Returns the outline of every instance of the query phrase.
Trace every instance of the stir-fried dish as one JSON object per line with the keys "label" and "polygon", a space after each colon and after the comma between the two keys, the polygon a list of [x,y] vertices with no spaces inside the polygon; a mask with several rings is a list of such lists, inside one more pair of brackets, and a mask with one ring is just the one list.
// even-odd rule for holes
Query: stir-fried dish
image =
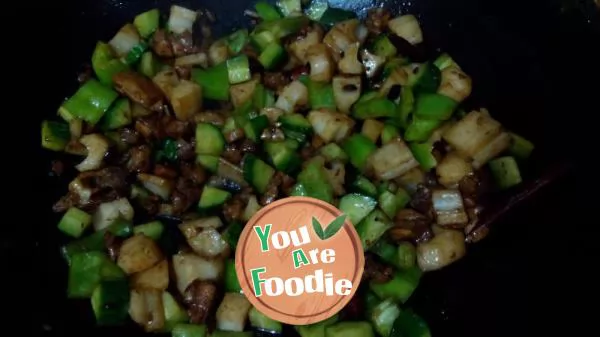
{"label": "stir-fried dish", "polygon": [[257,331],[281,333],[285,326],[254,309],[241,291],[233,258],[238,237],[244,225],[260,208],[286,196],[308,196],[331,203],[347,214],[363,242],[366,264],[360,289],[346,308],[333,317],[317,324],[292,327],[302,337],[411,337],[431,335],[425,321],[405,306],[424,272],[440,269],[464,257],[467,244],[484,238],[489,228],[478,225],[484,198],[491,191],[511,188],[523,181],[518,165],[532,153],[533,143],[505,129],[486,109],[466,110],[461,103],[471,95],[472,80],[450,56],[444,53],[430,58],[419,48],[424,36],[415,15],[392,16],[386,9],[376,8],[361,22],[354,13],[327,6],[327,1],[313,1],[308,8],[302,8],[300,0],[284,0],[276,7],[261,1],[248,14],[255,23],[251,30],[241,29],[219,39],[211,36],[210,25],[216,18],[209,12],[173,6],[163,19],[157,9],[141,13],[106,42],[98,42],[92,56],[90,72],[80,77],[81,87],[59,107],[59,117],[42,123],[42,147],[70,155],[76,174],[66,193],[54,206],[54,211],[64,213],[57,228],[73,239],[61,249],[69,268],[68,297],[90,299],[98,325],[120,325],[132,320],[149,332],[169,332],[178,337],[246,337]]}

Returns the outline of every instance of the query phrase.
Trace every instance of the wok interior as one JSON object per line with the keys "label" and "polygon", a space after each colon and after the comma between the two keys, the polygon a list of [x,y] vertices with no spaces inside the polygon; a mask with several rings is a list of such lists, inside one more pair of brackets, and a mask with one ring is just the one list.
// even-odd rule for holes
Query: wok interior
{"label": "wok interior", "polygon": [[[482,5],[474,1],[462,1],[460,7],[456,4],[430,4],[391,2],[391,8],[398,7],[408,10],[412,13],[421,13],[423,26],[430,48],[449,51],[474,79],[473,106],[482,101],[506,125],[517,131],[523,130],[537,144],[545,144],[532,170],[540,172],[554,162],[569,156],[567,143],[555,136],[557,130],[570,135],[573,130],[566,130],[560,119],[547,117],[584,107],[584,100],[576,102],[566,97],[575,97],[575,88],[564,84],[579,80],[580,71],[556,71],[557,65],[569,64],[568,60],[584,65],[590,56],[583,53],[585,36],[576,34],[578,25],[574,22],[560,20],[554,4],[519,5],[518,9],[504,9],[501,4]],[[46,110],[56,106],[57,97],[67,96],[72,91],[76,66],[87,59],[96,41],[110,35],[125,21],[135,14],[158,5],[163,9],[174,3],[198,5],[195,1],[160,1],[156,2],[130,1],[126,3],[101,1],[97,3],[85,2],[68,4],[68,9],[54,17],[63,18],[56,26],[64,28],[59,44],[69,51],[66,56],[57,59],[57,66],[49,72],[62,84],[49,89]],[[204,6],[215,13],[218,19],[224,17],[237,19],[224,21],[219,19],[216,33],[227,32],[245,22],[242,11],[251,4],[245,1],[229,2],[226,9],[217,3],[209,3]],[[49,228],[42,247],[50,252],[58,247],[47,238],[54,236],[53,228]],[[43,200],[45,205],[52,203],[61,192],[57,187]],[[64,267],[58,257],[53,263],[56,267],[56,274],[64,275]],[[360,1],[360,6],[353,2],[340,4],[352,8],[371,6]],[[59,295],[63,288],[63,283],[53,288]],[[83,328],[91,320],[76,320]],[[71,303],[64,305],[77,315]],[[569,27],[569,36],[564,27]],[[51,218],[47,211],[46,219]]]}

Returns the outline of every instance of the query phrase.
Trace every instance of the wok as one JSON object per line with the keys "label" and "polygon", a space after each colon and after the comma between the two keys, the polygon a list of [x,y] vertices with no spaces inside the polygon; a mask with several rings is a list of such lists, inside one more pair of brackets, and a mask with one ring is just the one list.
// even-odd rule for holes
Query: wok
{"label": "wok", "polygon": [[[567,196],[577,192],[573,186],[575,162],[573,147],[582,142],[579,138],[583,122],[578,115],[591,113],[599,53],[593,50],[600,40],[598,9],[593,1],[558,0],[500,1],[457,0],[453,1],[416,0],[406,1],[354,0],[350,1],[334,0],[330,4],[365,14],[365,8],[383,4],[397,13],[411,12],[419,17],[424,29],[426,49],[433,53],[441,50],[449,52],[473,79],[475,89],[468,105],[474,108],[485,107],[511,130],[529,137],[538,146],[530,165],[526,168],[527,184],[498,200],[497,209],[491,212],[489,221],[496,221],[490,236],[481,243],[474,245],[466,258],[445,270],[428,274],[411,300],[413,307],[429,322],[434,336],[486,336],[527,335],[541,330],[547,323],[529,316],[529,311],[548,312],[549,298],[535,299],[538,282],[552,278],[553,269],[546,269],[550,262],[538,257],[548,247],[542,243],[560,238],[550,234],[560,222],[568,218],[564,210],[575,206]],[[35,71],[44,88],[31,103],[30,112],[36,121],[52,116],[63,98],[72,93],[76,86],[76,74],[82,63],[88,62],[96,41],[109,39],[125,21],[131,21],[135,14],[157,6],[165,13],[170,4],[208,8],[218,19],[214,32],[219,36],[249,22],[242,12],[252,6],[253,0],[205,1],[137,0],[102,0],[90,1],[64,0],[37,4],[30,19],[43,36],[35,41],[38,52],[31,57],[43,60],[44,68]],[[15,237],[26,237],[26,242],[2,239],[10,257],[31,252],[33,260],[16,279],[16,286],[27,299],[27,311],[16,314],[33,320],[23,327],[34,335],[61,336],[142,336],[143,332],[133,325],[121,328],[96,328],[89,304],[65,299],[67,269],[58,251],[62,239],[55,227],[57,216],[51,213],[51,206],[65,191],[67,181],[47,175],[51,154],[36,149],[35,176],[35,201],[30,223],[16,229]],[[506,211],[551,181],[555,183],[507,215]],[[571,325],[568,316],[561,316],[564,325]],[[31,133],[37,147],[38,135]],[[560,263],[561,257],[557,256],[554,261]]]}

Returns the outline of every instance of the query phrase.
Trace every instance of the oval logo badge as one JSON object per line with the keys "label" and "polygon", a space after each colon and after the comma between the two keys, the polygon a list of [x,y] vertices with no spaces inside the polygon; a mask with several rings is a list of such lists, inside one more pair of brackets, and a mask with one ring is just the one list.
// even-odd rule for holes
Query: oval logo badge
{"label": "oval logo badge", "polygon": [[359,236],[346,215],[332,205],[317,199],[306,197],[289,197],[277,201],[263,208],[253,216],[242,231],[236,250],[236,272],[243,291],[250,302],[261,312],[273,319],[292,325],[303,325],[315,323],[329,318],[337,313],[349,302],[359,285],[363,273],[364,263],[364,254]]}

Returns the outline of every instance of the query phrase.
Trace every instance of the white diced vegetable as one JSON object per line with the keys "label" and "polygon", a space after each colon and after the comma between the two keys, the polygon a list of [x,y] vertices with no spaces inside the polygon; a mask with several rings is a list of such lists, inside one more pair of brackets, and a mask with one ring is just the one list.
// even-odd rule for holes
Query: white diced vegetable
{"label": "white diced vegetable", "polygon": [[397,139],[387,144],[375,151],[371,157],[370,161],[372,164],[375,175],[380,179],[385,180],[390,180],[401,176],[419,165],[413,156],[409,148],[404,141]]}
{"label": "white diced vegetable", "polygon": [[208,57],[205,52],[201,52],[199,53],[198,53],[182,56],[175,59],[174,66],[183,66],[181,67],[190,66],[200,66],[206,68],[208,67]]}
{"label": "white diced vegetable", "polygon": [[80,138],[79,141],[87,150],[87,157],[80,163],[76,165],[76,169],[81,172],[94,170],[99,169],[106,154],[108,150],[109,146],[107,139],[103,136],[99,134],[89,134]]}
{"label": "white diced vegetable", "polygon": [[310,65],[310,77],[312,81],[319,82],[329,82],[334,74],[335,66],[331,57],[329,50],[325,44],[320,43],[310,47],[307,51],[306,56],[307,60]]}
{"label": "white diced vegetable", "polygon": [[128,275],[140,272],[150,268],[162,260],[163,258],[162,254],[155,241],[142,234],[138,234],[125,240],[121,246],[117,262],[118,266]]}
{"label": "white diced vegetable", "polygon": [[285,114],[285,111],[279,108],[275,107],[266,107],[261,110],[260,114],[262,115],[266,115],[270,122],[272,124],[276,123],[281,115]]}
{"label": "white diced vegetable", "polygon": [[451,98],[458,102],[461,102],[471,94],[472,90],[472,82],[471,78],[456,66],[451,66],[444,69],[441,73],[441,81],[438,89],[438,93]]}
{"label": "white diced vegetable", "polygon": [[381,122],[374,119],[367,119],[363,122],[363,126],[361,132],[361,133],[370,139],[373,143],[377,143],[377,141],[384,127],[384,123]]}
{"label": "white diced vegetable", "polygon": [[183,294],[188,286],[195,280],[204,280],[217,281],[222,275],[224,268],[224,263],[222,259],[206,259],[192,253],[179,253],[174,255],[172,261],[174,272],[176,277],[177,287],[181,294]]}
{"label": "white diced vegetable", "polygon": [[93,225],[96,232],[104,229],[115,223],[119,218],[128,221],[133,220],[134,214],[134,210],[127,198],[121,198],[110,202],[106,202],[99,205],[93,216]]}
{"label": "white diced vegetable", "polygon": [[303,64],[308,63],[307,52],[309,48],[320,43],[323,37],[323,33],[321,29],[314,29],[309,32],[303,38],[293,41],[289,46],[291,53]]}
{"label": "white diced vegetable", "polygon": [[225,61],[229,58],[229,47],[224,39],[221,39],[214,42],[210,47],[208,53],[208,57],[211,65],[216,65],[221,63]]}
{"label": "white diced vegetable", "polygon": [[243,220],[247,221],[251,219],[254,214],[259,211],[261,207],[257,200],[256,196],[252,195],[249,199],[243,215]]}
{"label": "white diced vegetable", "polygon": [[150,289],[135,289],[130,292],[129,313],[133,321],[139,324],[148,332],[159,331],[164,327],[165,320],[162,291]]}
{"label": "white diced vegetable", "polygon": [[358,59],[359,45],[360,47],[359,41],[348,46],[346,50],[342,59],[338,63],[338,67],[340,72],[344,74],[360,75],[364,71],[362,63]]}
{"label": "white diced vegetable", "polygon": [[432,193],[432,201],[433,207],[436,217],[436,223],[441,226],[450,225],[457,225],[466,224],[469,220],[464,208],[462,197],[458,190],[434,190]]}
{"label": "white diced vegetable", "polygon": [[179,34],[183,33],[187,31],[192,33],[193,25],[197,18],[197,12],[177,5],[173,5],[170,9],[170,15],[167,24],[169,30],[174,33]]}
{"label": "white diced vegetable", "polygon": [[187,121],[195,114],[199,112],[202,108],[202,91],[201,86],[194,82],[186,80],[181,80],[173,89],[169,98],[175,115],[178,120]]}
{"label": "white diced vegetable", "polygon": [[137,178],[142,184],[146,189],[160,197],[164,200],[168,199],[174,187],[173,182],[158,176],[147,174],[139,173]]}
{"label": "white diced vegetable", "polygon": [[137,273],[132,276],[130,280],[130,284],[132,288],[137,289],[147,289],[166,290],[168,286],[169,282],[169,266],[167,260],[163,260],[152,267],[146,270]]}
{"label": "white diced vegetable", "polygon": [[126,56],[131,50],[131,49],[140,44],[141,40],[138,32],[136,28],[132,23],[128,23],[119,30],[116,34],[109,42],[110,45],[117,55],[120,57]]}
{"label": "white diced vegetable", "polygon": [[479,151],[497,137],[501,132],[502,127],[500,123],[493,119],[486,113],[478,111],[472,111],[451,127],[443,134],[443,139],[453,148],[457,150],[460,155],[470,159]]}
{"label": "white diced vegetable", "polygon": [[189,245],[192,249],[195,252],[199,255],[208,258],[214,258],[225,255],[229,251],[229,247],[227,243],[216,229],[212,228],[205,228],[194,235],[186,238]]}
{"label": "white diced vegetable", "polygon": [[347,114],[349,113],[352,106],[360,97],[362,85],[361,84],[361,76],[353,76],[349,77],[341,76],[337,76],[333,78],[332,84],[333,88],[334,96],[337,108],[341,112]]}
{"label": "white diced vegetable", "polygon": [[248,313],[251,307],[250,303],[243,294],[235,293],[226,293],[216,313],[217,329],[224,331],[244,331],[245,326]]}
{"label": "white diced vegetable", "polygon": [[288,113],[292,113],[297,105],[298,106],[304,105],[308,103],[308,90],[304,84],[300,81],[296,80],[285,86],[278,98],[274,106]]}
{"label": "white diced vegetable", "polygon": [[388,21],[388,26],[391,31],[397,35],[403,38],[407,41],[412,44],[417,44],[423,42],[423,37],[421,28],[419,23],[417,19],[414,15],[403,15]]}
{"label": "white diced vegetable", "polygon": [[495,138],[473,155],[473,160],[472,164],[475,169],[479,169],[489,161],[496,157],[509,148],[511,144],[512,139],[509,133],[505,132],[502,132]]}
{"label": "white diced vegetable", "polygon": [[171,97],[172,90],[176,87],[179,82],[179,78],[174,70],[164,70],[157,73],[152,79],[155,84],[159,87],[166,97]]}
{"label": "white diced vegetable", "polygon": [[238,107],[242,105],[247,101],[251,99],[259,81],[257,78],[252,79],[252,80],[237,84],[231,85],[229,90],[232,103],[234,107]]}
{"label": "white diced vegetable", "polygon": [[426,272],[436,270],[444,267],[458,260],[464,256],[466,251],[464,234],[460,231],[452,230],[443,230],[437,229],[434,238],[427,242],[421,243],[417,246],[417,258],[418,264],[421,270]]}
{"label": "white diced vegetable", "polygon": [[462,179],[468,174],[472,172],[472,165],[463,158],[454,152],[450,152],[443,158],[441,162],[437,165],[436,170],[439,182],[446,187],[451,188],[457,186],[461,179]]}
{"label": "white diced vegetable", "polygon": [[318,110],[314,110],[309,113],[307,117],[317,135],[327,143],[334,141],[336,142],[340,141],[349,135],[355,123],[353,119],[343,114],[334,112]]}

